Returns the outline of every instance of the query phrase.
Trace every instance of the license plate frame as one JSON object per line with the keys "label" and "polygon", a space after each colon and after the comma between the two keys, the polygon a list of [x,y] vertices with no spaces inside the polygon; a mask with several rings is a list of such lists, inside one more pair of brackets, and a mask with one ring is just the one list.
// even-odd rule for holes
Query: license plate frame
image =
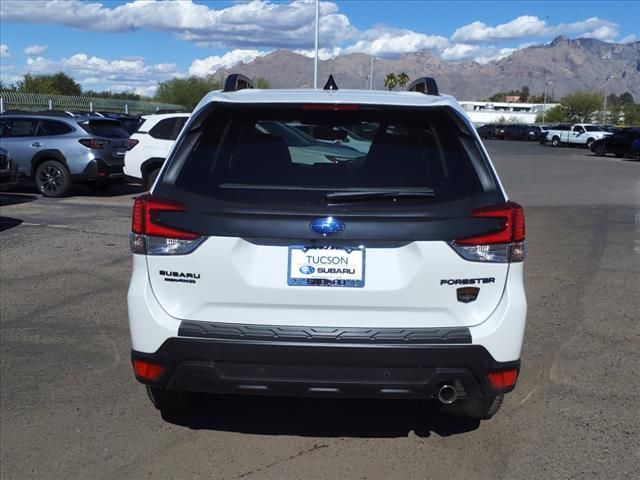
{"label": "license plate frame", "polygon": [[[361,288],[365,287],[366,259],[366,250],[364,246],[322,246],[290,245],[288,249],[287,282],[289,286],[308,286],[342,288]],[[329,263],[311,262],[301,261],[300,254],[308,254],[318,260],[322,257],[336,259],[340,258],[340,262],[329,260]],[[318,269],[335,270],[342,270],[338,273],[318,271]],[[312,271],[307,268],[308,274],[301,271],[305,267],[311,267]],[[343,251],[344,255],[338,255]],[[348,259],[345,264],[344,258]],[[354,269],[354,273],[349,272]]]}

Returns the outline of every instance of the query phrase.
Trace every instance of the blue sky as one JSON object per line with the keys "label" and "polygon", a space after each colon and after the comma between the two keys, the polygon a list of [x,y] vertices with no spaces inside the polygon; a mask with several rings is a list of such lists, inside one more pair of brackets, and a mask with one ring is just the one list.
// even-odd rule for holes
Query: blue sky
{"label": "blue sky", "polygon": [[[241,61],[247,62],[281,47],[311,56],[315,7],[313,0],[276,1],[256,0],[249,2],[179,0],[93,1],[69,0],[1,0],[0,5],[0,77],[4,83],[14,83],[25,73],[50,73],[62,70],[76,79],[86,89],[128,90],[150,95],[159,81],[191,75],[204,76]],[[321,2],[321,45],[323,58],[354,52],[393,57],[411,51],[428,50],[446,61],[477,61],[483,63],[500,59],[527,45],[546,43],[561,33],[571,38],[590,37],[610,42],[640,41],[640,1],[593,1],[433,1],[335,0]]]}

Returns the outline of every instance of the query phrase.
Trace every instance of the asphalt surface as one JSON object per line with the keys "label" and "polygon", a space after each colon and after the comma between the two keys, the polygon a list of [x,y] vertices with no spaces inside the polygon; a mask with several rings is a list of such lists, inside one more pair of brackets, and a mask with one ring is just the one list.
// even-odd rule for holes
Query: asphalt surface
{"label": "asphalt surface", "polygon": [[440,416],[432,404],[416,401],[358,401],[258,398],[206,399],[187,415],[163,419],[147,400],[144,390],[132,377],[125,297],[130,273],[128,239],[131,198],[141,190],[126,185],[102,197],[80,189],[76,196],[60,200],[46,199],[28,189],[0,195],[0,298],[0,478],[7,479],[137,479],[145,478],[214,479],[599,479],[637,478],[640,461],[640,208],[640,163],[596,157],[581,149],[555,149],[527,143],[490,141],[486,144],[512,199],[525,205],[528,248],[526,280],[529,310],[520,381],[495,418],[478,424]]}

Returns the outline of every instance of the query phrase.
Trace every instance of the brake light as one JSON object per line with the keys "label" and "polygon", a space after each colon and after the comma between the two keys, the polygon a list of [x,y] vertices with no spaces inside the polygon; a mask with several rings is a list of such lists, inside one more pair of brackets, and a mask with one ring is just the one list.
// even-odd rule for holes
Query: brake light
{"label": "brake light", "polygon": [[500,263],[523,261],[525,253],[525,224],[523,207],[514,202],[510,201],[502,204],[486,207],[472,211],[470,216],[474,218],[494,218],[503,220],[502,225],[495,231],[479,235],[454,240],[448,243],[466,260]]}
{"label": "brake light", "polygon": [[130,138],[126,140],[125,145],[125,146],[127,150],[128,151],[134,148],[139,142],[139,140]]}
{"label": "brake light", "polygon": [[103,149],[105,145],[109,144],[110,142],[109,140],[90,138],[88,139],[79,139],[78,141],[84,146],[91,149]]}
{"label": "brake light", "polygon": [[309,104],[302,104],[302,110],[317,111],[355,111],[360,110],[360,105],[352,104],[330,104],[314,103]]}
{"label": "brake light", "polygon": [[159,379],[163,374],[165,370],[164,366],[140,360],[133,360],[134,373],[138,377],[145,380],[151,381],[155,381]]}
{"label": "brake light", "polygon": [[191,252],[206,239],[195,233],[162,224],[158,218],[158,212],[187,212],[186,206],[182,203],[167,199],[156,197],[146,194],[135,199],[132,215],[132,232],[130,236],[130,245],[133,253],[156,255],[167,255],[186,254]]}
{"label": "brake light", "polygon": [[494,389],[501,389],[513,387],[517,381],[518,373],[518,369],[513,369],[504,371],[488,373],[486,377],[490,385]]}

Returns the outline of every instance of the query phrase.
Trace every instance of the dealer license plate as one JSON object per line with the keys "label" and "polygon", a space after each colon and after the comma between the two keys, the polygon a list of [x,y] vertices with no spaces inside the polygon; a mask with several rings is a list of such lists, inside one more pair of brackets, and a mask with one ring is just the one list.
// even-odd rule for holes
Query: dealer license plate
{"label": "dealer license plate", "polygon": [[365,247],[321,247],[289,246],[288,273],[288,285],[295,286],[355,287],[364,287],[365,281]]}

